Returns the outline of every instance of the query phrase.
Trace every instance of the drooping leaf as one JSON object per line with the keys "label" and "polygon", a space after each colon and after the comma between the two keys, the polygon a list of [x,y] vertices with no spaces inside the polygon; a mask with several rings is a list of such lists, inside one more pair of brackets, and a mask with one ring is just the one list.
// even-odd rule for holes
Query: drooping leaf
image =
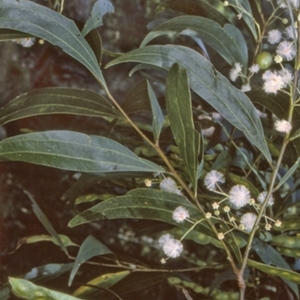
{"label": "drooping leaf", "polygon": [[[42,235],[36,235],[25,237],[19,240],[16,247],[13,252],[14,252],[19,249],[22,245],[26,244],[30,244],[35,243],[47,241],[48,242],[52,242],[57,245],[60,246],[58,242],[53,236],[41,234]],[[74,246],[78,247],[78,245],[74,243],[70,240],[70,238],[65,235],[63,235],[59,234],[60,239],[65,247]]]}
{"label": "drooping leaf", "polygon": [[161,131],[163,127],[164,120],[164,116],[153,89],[148,81],[147,82],[148,94],[151,106],[152,112],[153,117],[152,122],[153,133],[155,142],[157,142],[159,138]]}
{"label": "drooping leaf", "polygon": [[[172,214],[175,208],[181,205],[186,208],[189,212],[192,220],[200,220],[202,216],[199,212],[184,196],[162,191],[160,190],[144,188],[138,188],[128,192],[126,195],[113,198],[104,201],[80,213],[69,222],[69,227],[73,227],[94,221],[98,221],[108,219],[147,219],[160,221],[174,225],[179,225],[172,219]],[[201,223],[195,228],[200,232],[202,232],[216,239],[215,235],[205,223]],[[191,227],[187,224],[183,224],[184,227],[189,228]]]}
{"label": "drooping leaf", "polygon": [[270,163],[271,157],[265,139],[262,125],[255,108],[247,96],[243,92],[232,85],[229,80],[217,71],[210,62],[197,52],[187,47],[170,45],[163,46],[147,46],[143,48],[131,51],[110,62],[107,67],[121,63],[130,62],[144,63],[160,67],[167,70],[175,63],[178,63],[182,68],[186,69],[189,79],[189,85],[195,92],[212,106],[226,119],[234,126],[245,134],[249,141],[255,145]]}
{"label": "drooping leaf", "polygon": [[102,96],[91,91],[71,88],[51,88],[44,88],[31,91],[20,95],[11,101],[0,110],[0,126],[9,122],[28,117],[40,115],[59,114],[68,114],[95,117],[121,118],[119,112]]}
{"label": "drooping leaf", "polygon": [[294,173],[295,173],[299,166],[300,162],[300,156],[295,163],[294,163],[280,180],[280,181],[276,187],[278,189],[289,180]]}
{"label": "drooping leaf", "polygon": [[60,237],[57,233],[55,229],[47,217],[37,203],[31,193],[30,194],[27,190],[23,190],[23,191],[28,197],[32,203],[32,207],[33,211],[38,219],[42,224],[48,232],[52,237],[56,244],[60,246],[62,251],[64,251],[67,256],[68,254],[68,252],[66,246],[63,242]]}
{"label": "drooping leaf", "polygon": [[109,172],[164,172],[163,168],[147,160],[140,158],[124,146],[108,138],[97,136],[91,136],[77,132],[67,131],[44,131],[46,132],[31,133],[8,138],[0,142],[0,158],[8,160],[27,162],[47,166],[53,167],[65,170],[94,173]]}
{"label": "drooping leaf", "polygon": [[109,249],[98,240],[92,236],[88,236],[82,244],[80,248],[73,266],[72,270],[70,274],[68,285],[71,286],[71,285],[76,274],[81,264],[82,264],[89,260],[90,258],[107,254],[113,254]]}
{"label": "drooping leaf", "polygon": [[197,179],[198,157],[200,149],[200,135],[195,129],[194,125],[190,90],[186,71],[178,68],[180,67],[176,63],[170,70],[166,82],[166,105],[171,128],[175,141],[180,151],[183,162],[186,167],[186,171],[192,183],[195,190],[197,189]]}
{"label": "drooping leaf", "polygon": [[245,68],[248,64],[248,51],[246,43],[242,34],[236,27],[230,24],[226,24],[223,28],[219,23],[209,19],[197,16],[179,16],[168,21],[154,28],[144,39],[141,44],[141,47],[143,47],[156,37],[173,33],[189,36],[193,38],[200,38],[205,43],[218,52],[225,60],[228,64],[232,65],[236,62],[241,63]]}
{"label": "drooping leaf", "polygon": [[98,289],[106,289],[111,287],[124,278],[131,273],[129,272],[131,271],[119,271],[121,272],[110,273],[102,275],[88,282],[86,286],[82,286],[78,288],[78,289],[74,291],[73,295],[77,297],[86,297],[94,292]]}
{"label": "drooping leaf", "polygon": [[52,44],[60,47],[65,52],[85,66],[95,77],[102,85],[106,90],[107,88],[106,83],[98,64],[96,57],[88,44],[78,29],[73,21],[54,11],[44,6],[35,3],[31,1],[23,0],[14,1],[8,0],[0,0],[0,28],[3,28],[15,30],[29,34],[44,39]]}
{"label": "drooping leaf", "polygon": [[45,288],[34,284],[27,280],[10,277],[9,280],[10,285],[12,286],[12,290],[15,295],[23,299],[32,300],[38,299],[42,299],[49,300],[47,299],[56,300],[80,300],[80,299],[63,293]]}
{"label": "drooping leaf", "polygon": [[114,7],[112,3],[110,1],[106,0],[97,0],[93,6],[90,16],[84,26],[81,33],[84,36],[90,32],[92,30],[98,27],[103,25],[102,19],[105,14],[114,12]]}

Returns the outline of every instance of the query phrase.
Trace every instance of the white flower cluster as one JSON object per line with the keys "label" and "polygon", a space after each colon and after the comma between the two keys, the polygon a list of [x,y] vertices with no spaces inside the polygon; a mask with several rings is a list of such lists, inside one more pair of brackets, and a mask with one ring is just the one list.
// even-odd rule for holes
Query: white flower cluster
{"label": "white flower cluster", "polygon": [[225,182],[225,179],[223,174],[215,170],[211,170],[213,171],[208,172],[204,179],[204,183],[207,188],[207,189],[212,190],[216,190],[218,183],[222,183],[221,184]]}
{"label": "white flower cluster", "polygon": [[[249,189],[245,186],[240,184],[233,186],[230,190],[228,194],[224,193],[221,189],[218,183],[223,183],[225,182],[223,174],[215,170],[211,170],[205,177],[204,180],[204,184],[206,188],[217,193],[225,196],[225,198],[219,202],[212,202],[212,208],[214,211],[214,217],[211,212],[207,212],[205,216],[207,219],[214,218],[219,218],[221,212],[220,208],[220,204],[225,201],[228,201],[231,207],[238,210],[248,205],[252,206],[256,210],[257,214],[261,209],[261,207],[266,199],[268,194],[266,191],[260,193],[257,198],[257,202],[252,198]],[[246,232],[251,232],[253,228],[257,218],[256,214],[252,212],[247,212],[243,214],[240,218],[240,225],[238,226],[235,221],[236,219],[234,215],[233,215],[229,206],[225,205],[226,206],[222,206],[222,211],[226,214],[229,221],[232,225],[232,229],[228,230],[230,231],[233,229],[238,228]],[[274,222],[275,226],[279,227],[281,223],[279,220],[276,221],[266,216],[264,216],[266,222],[265,227],[266,230],[270,230],[272,227],[268,220],[272,220]],[[274,199],[273,195],[269,195],[268,200],[267,206],[272,206],[274,203]],[[223,239],[226,233],[219,232],[218,239]]]}
{"label": "white flower cluster", "polygon": [[164,191],[181,195],[182,194],[180,190],[178,188],[175,181],[170,177],[165,177],[160,183],[160,188],[163,192]]}
{"label": "white flower cluster", "polygon": [[178,206],[173,212],[172,217],[174,221],[175,219],[175,222],[179,223],[183,223],[184,221],[190,217],[190,215],[187,209],[181,206]]}
{"label": "white flower cluster", "polygon": [[183,246],[181,242],[173,237],[172,235],[167,233],[168,234],[165,234],[160,237],[158,242],[160,247],[161,247],[165,254],[168,258],[174,258],[179,257],[183,250]]}
{"label": "white flower cluster", "polygon": [[268,70],[263,74],[262,78],[264,82],[263,87],[264,91],[269,94],[271,93],[276,94],[280,90],[284,88],[289,84],[290,84],[293,78],[293,76],[290,71],[286,69],[283,69],[279,71],[272,71]]}
{"label": "white flower cluster", "polygon": [[276,131],[283,133],[289,133],[291,131],[292,127],[292,126],[288,121],[284,120],[277,120],[274,125]]}

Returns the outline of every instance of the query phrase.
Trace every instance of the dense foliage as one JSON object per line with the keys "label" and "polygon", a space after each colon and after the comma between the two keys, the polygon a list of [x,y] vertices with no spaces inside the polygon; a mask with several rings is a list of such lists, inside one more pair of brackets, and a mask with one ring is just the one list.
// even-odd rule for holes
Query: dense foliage
{"label": "dense foliage", "polygon": [[[61,264],[50,260],[18,277],[9,277],[0,291],[1,299],[9,299],[12,293],[21,299],[121,299],[152,290],[151,298],[163,299],[161,289],[170,290],[175,299],[299,299],[299,201],[300,109],[299,77],[300,59],[299,53],[300,3],[296,0],[232,0],[228,1],[210,0],[161,1],[158,5],[156,18],[149,25],[149,32],[137,48],[124,54],[104,49],[98,29],[106,24],[104,16],[114,12],[114,5],[108,0],[97,0],[84,26],[64,16],[64,0],[48,1],[48,7],[26,0],[0,0],[0,38],[4,41],[11,40],[25,47],[48,43],[58,47],[88,70],[99,84],[99,93],[86,89],[59,87],[34,89],[11,100],[0,110],[0,125],[31,117],[48,115],[79,116],[98,121],[97,134],[89,134],[85,129],[30,131],[3,139],[0,143],[0,156],[3,160],[23,162],[65,170],[74,180],[64,197],[72,204],[73,216],[68,222],[69,229],[104,222],[136,222],[134,232],[124,232],[118,236],[125,249],[112,249],[102,240],[87,232],[79,246],[68,235],[58,233],[29,190],[22,190],[32,203],[32,209],[49,234],[23,237],[16,250],[23,245],[49,241],[63,251],[68,262]],[[122,99],[116,99],[110,87],[115,83],[106,81],[106,70],[125,63],[133,65],[129,75],[139,73],[142,78]],[[52,287],[52,278],[68,274],[68,286]],[[99,183],[105,182],[107,190],[92,190]],[[130,243],[137,243],[140,247],[131,252]]]}

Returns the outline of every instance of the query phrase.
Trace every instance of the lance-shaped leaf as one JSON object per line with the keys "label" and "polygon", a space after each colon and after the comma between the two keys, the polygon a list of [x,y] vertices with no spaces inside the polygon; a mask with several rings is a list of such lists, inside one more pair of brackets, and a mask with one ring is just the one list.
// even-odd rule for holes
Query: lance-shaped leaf
{"label": "lance-shaped leaf", "polygon": [[94,292],[100,289],[107,289],[114,285],[125,277],[130,274],[130,271],[125,270],[127,271],[123,271],[112,273],[108,273],[95,278],[87,283],[86,285],[80,287],[75,291],[74,291],[73,295],[77,297],[86,297],[93,293]]}
{"label": "lance-shaped leaf", "polygon": [[97,117],[121,118],[121,116],[117,109],[102,96],[91,91],[71,88],[44,88],[31,91],[20,95],[11,101],[0,110],[0,125],[20,119],[33,116],[55,114],[66,114]]}
{"label": "lance-shaped leaf", "polygon": [[300,284],[300,274],[296,272],[289,270],[277,267],[272,266],[257,262],[253,260],[248,259],[247,261],[247,265],[253,267],[266,273],[271,275],[280,277],[283,279]]}
{"label": "lance-shaped leaf", "polygon": [[[104,201],[82,212],[76,216],[69,222],[69,226],[73,227],[94,221],[109,219],[147,219],[160,221],[175,225],[179,225],[173,220],[172,215],[174,209],[181,205],[185,207],[189,212],[191,219],[197,221],[203,217],[199,212],[184,196],[155,189],[140,188],[129,191],[126,195],[113,198]],[[216,238],[209,227],[201,223],[195,228],[198,230],[214,238]],[[187,229],[191,226],[183,224]]]}
{"label": "lance-shaped leaf", "polygon": [[181,16],[172,19],[154,28],[144,39],[141,44],[141,47],[143,47],[155,38],[164,35],[168,35],[172,33],[189,36],[192,38],[200,38],[205,43],[211,47],[216,51],[232,66],[236,61],[240,63],[245,67],[248,63],[248,49],[244,38],[241,32],[234,26],[230,24],[226,24],[223,28],[219,23],[209,19],[197,16]]}
{"label": "lance-shaped leaf", "polygon": [[21,0],[16,1],[6,0],[0,0],[0,28],[12,29],[32,35],[44,39],[52,44],[60,47],[65,52],[74,58],[86,67],[107,90],[105,81],[99,66],[95,55],[73,21],[54,11],[44,6],[39,5],[31,1]]}
{"label": "lance-shaped leaf", "polygon": [[153,117],[152,122],[153,133],[155,142],[157,142],[159,138],[161,131],[163,127],[164,120],[164,116],[153,89],[148,81],[147,82],[148,94],[151,106],[152,112]]}
{"label": "lance-shaped leaf", "polygon": [[113,172],[164,172],[163,168],[147,160],[140,158],[127,148],[120,144],[108,138],[97,136],[91,136],[81,133],[69,131],[44,131],[46,132],[31,133],[8,138],[0,142],[0,158],[8,160],[27,162],[66,170],[92,173]]}
{"label": "lance-shaped leaf", "polygon": [[162,68],[168,70],[174,63],[178,63],[182,68],[186,69],[189,79],[189,85],[195,92],[212,106],[226,119],[234,126],[245,134],[249,141],[255,145],[270,163],[271,158],[264,136],[262,125],[255,108],[249,98],[240,90],[236,88],[230,83],[228,79],[217,71],[210,62],[197,52],[187,47],[170,45],[157,45],[155,46],[149,46],[129,52],[110,62],[107,66],[111,66],[120,63],[131,62],[144,63]]}
{"label": "lance-shaped leaf", "polygon": [[22,279],[14,278],[10,277],[9,280],[10,285],[12,286],[12,290],[15,295],[23,299],[41,299],[62,300],[80,300],[80,299],[63,293],[45,288],[41,286],[36,285],[29,281]]}
{"label": "lance-shaped leaf", "polygon": [[113,13],[114,11],[114,7],[110,1],[106,0],[99,0],[97,1],[96,1],[92,9],[91,14],[89,18],[84,26],[82,30],[82,35],[84,36],[90,32],[92,30],[98,27],[103,25],[102,19],[105,14],[108,13]]}
{"label": "lance-shaped leaf", "polygon": [[81,264],[82,264],[90,259],[90,258],[107,254],[113,254],[109,249],[98,240],[92,236],[88,236],[82,244],[80,248],[71,272],[68,284],[69,286],[71,285],[76,274]]}
{"label": "lance-shaped leaf", "polygon": [[199,133],[195,130],[194,126],[192,108],[191,97],[186,70],[180,70],[178,65],[176,63],[170,70],[166,82],[166,105],[171,128],[175,141],[179,149],[181,156],[186,167],[186,171],[195,189],[197,189],[197,178],[198,158],[200,147],[200,138]]}

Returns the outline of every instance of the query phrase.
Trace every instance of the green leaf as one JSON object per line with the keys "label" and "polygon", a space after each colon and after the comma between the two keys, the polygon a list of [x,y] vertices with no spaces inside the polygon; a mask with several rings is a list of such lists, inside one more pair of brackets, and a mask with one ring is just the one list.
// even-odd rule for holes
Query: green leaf
{"label": "green leaf", "polygon": [[0,28],[12,29],[26,33],[44,39],[52,44],[60,47],[65,52],[85,66],[103,86],[106,90],[107,88],[106,83],[98,64],[96,57],[92,50],[78,29],[73,21],[54,11],[44,6],[39,5],[31,1],[21,0],[16,1],[6,0],[0,0]]}
{"label": "green leaf", "polygon": [[272,266],[261,263],[248,259],[247,261],[247,265],[253,267],[266,273],[271,275],[280,277],[289,281],[296,282],[294,283],[300,284],[300,274],[296,273],[296,272],[277,267]]}
{"label": "green leaf", "polygon": [[30,300],[42,299],[49,300],[47,299],[56,300],[79,300],[81,299],[66,294],[45,288],[34,284],[29,281],[23,279],[19,279],[10,277],[9,280],[10,285],[12,286],[12,290],[15,295],[20,298]]}
{"label": "green leaf", "polygon": [[95,117],[122,118],[117,110],[102,96],[91,91],[71,88],[44,88],[42,89],[34,90],[20,95],[11,101],[0,110],[0,126],[9,122],[28,117],[40,115],[59,114],[68,114]]}
{"label": "green leaf", "polygon": [[280,181],[276,187],[276,189],[278,189],[295,173],[299,166],[300,162],[300,156],[297,160],[289,169],[281,179]]}
{"label": "green leaf", "polygon": [[170,45],[160,46],[149,46],[129,52],[110,62],[107,67],[121,63],[130,62],[145,63],[163,68],[167,70],[176,62],[187,71],[190,86],[195,92],[212,106],[226,119],[234,126],[245,134],[249,141],[255,145],[266,158],[271,163],[271,157],[265,139],[262,125],[255,108],[248,97],[240,90],[236,88],[221,74],[216,70],[210,62],[197,52],[187,47]]}
{"label": "green leaf", "polygon": [[[189,212],[192,220],[197,221],[202,217],[198,210],[183,196],[159,190],[146,188],[138,188],[128,192],[126,195],[113,198],[104,201],[80,213],[69,222],[69,227],[73,227],[94,221],[110,219],[149,219],[163,222],[178,226],[178,224],[173,220],[172,215],[174,209],[181,205],[186,208]],[[216,239],[214,234],[209,227],[202,223],[197,226],[195,230],[206,234]],[[182,224],[183,227],[190,228],[190,224]]]}
{"label": "green leaf", "polygon": [[[289,265],[276,249],[266,243],[263,242],[257,238],[255,238],[252,244],[252,248],[261,259],[267,266],[272,265],[272,266],[276,266],[276,268],[280,268],[287,271],[292,271]],[[283,277],[283,278],[286,283],[293,291],[297,296],[299,299],[299,292],[297,284],[294,283],[294,281]],[[299,277],[299,283],[300,281],[300,275]],[[283,276],[277,275],[278,276],[282,277]]]}
{"label": "green leaf", "polygon": [[35,214],[38,219],[42,224],[48,232],[53,238],[54,241],[55,239],[55,243],[60,246],[62,251],[64,251],[67,256],[68,254],[68,252],[65,245],[51,223],[47,217],[41,209],[37,203],[34,198],[28,191],[24,190],[23,191],[28,197],[32,203],[32,207]]}
{"label": "green leaf", "polygon": [[[46,242],[51,242],[59,246],[61,246],[60,245],[57,239],[50,235],[46,235],[43,234],[39,235],[35,235],[22,238],[19,240],[17,245],[13,252],[14,252],[18,249],[23,245],[26,244],[30,244],[34,243],[43,242],[48,241]],[[72,242],[68,236],[63,235],[59,234],[59,237],[64,246],[65,247],[74,246],[78,247],[78,245]]]}
{"label": "green leaf", "polygon": [[102,19],[105,14],[114,12],[114,7],[110,1],[106,0],[100,0],[96,1],[92,9],[90,16],[87,21],[81,33],[84,36],[92,30],[98,27],[103,25]]}
{"label": "green leaf", "polygon": [[164,172],[163,168],[147,160],[140,158],[124,146],[108,138],[97,136],[91,136],[81,133],[69,131],[44,131],[46,132],[31,133],[8,138],[0,142],[0,158],[10,160],[27,162],[71,171],[100,173],[103,172],[154,172]]}
{"label": "green leaf", "polygon": [[200,135],[195,129],[194,125],[190,91],[187,74],[185,70],[180,70],[178,65],[176,63],[170,70],[166,82],[166,105],[171,128],[175,140],[181,154],[181,156],[186,167],[186,171],[192,183],[195,191],[197,188],[197,179],[198,157],[200,149]]}
{"label": "green leaf", "polygon": [[87,285],[79,287],[76,291],[74,291],[73,295],[77,297],[86,297],[90,294],[100,289],[105,289],[109,288],[130,274],[130,271],[120,271],[120,272],[104,274],[88,282]]}
{"label": "green leaf", "polygon": [[241,63],[245,68],[248,64],[248,51],[246,43],[242,34],[236,27],[230,24],[226,24],[223,28],[219,23],[209,19],[197,16],[179,16],[161,24],[152,30],[143,40],[140,47],[143,47],[155,38],[164,35],[168,35],[175,33],[189,36],[193,38],[199,38],[222,56],[228,64],[232,65],[236,62]]}
{"label": "green leaf", "polygon": [[68,286],[72,286],[71,285],[76,274],[81,264],[85,263],[87,261],[91,258],[97,256],[99,256],[109,254],[113,254],[109,249],[98,240],[92,236],[88,236],[82,244],[80,248],[73,266],[69,279]]}
{"label": "green leaf", "polygon": [[157,143],[162,129],[163,127],[164,120],[164,116],[153,89],[152,88],[149,82],[147,81],[148,96],[149,96],[152,112],[153,117],[152,124],[154,139]]}

